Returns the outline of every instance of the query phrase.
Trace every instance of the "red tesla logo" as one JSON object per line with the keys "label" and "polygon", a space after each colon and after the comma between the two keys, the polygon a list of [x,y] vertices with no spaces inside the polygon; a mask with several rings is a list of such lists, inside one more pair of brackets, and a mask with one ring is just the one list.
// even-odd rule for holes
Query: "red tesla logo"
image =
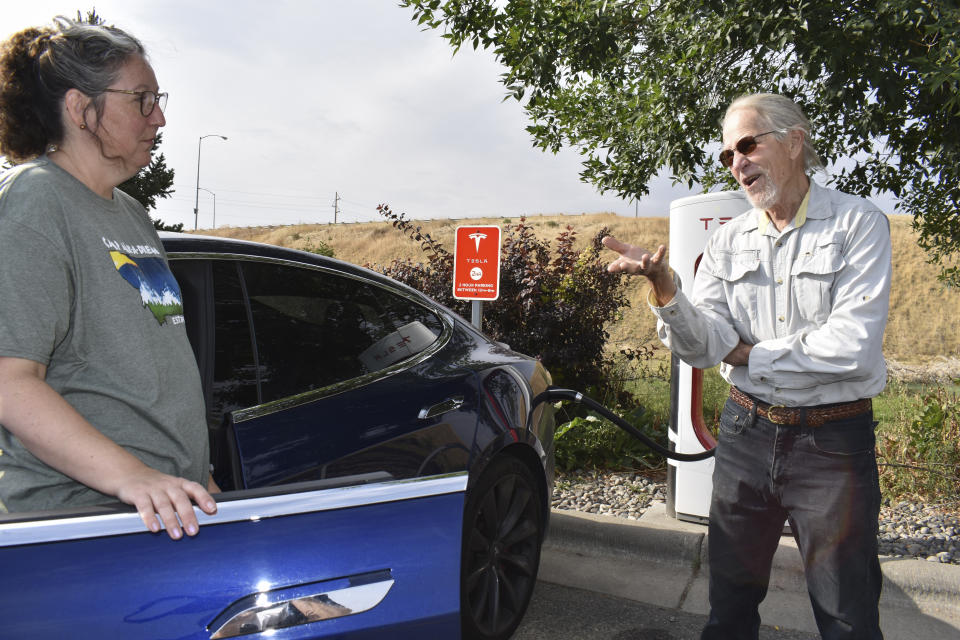
{"label": "red tesla logo", "polygon": [[714,220],[718,220],[720,225],[724,224],[733,218],[729,216],[724,217],[718,217],[720,218],[709,217],[699,218],[704,224],[704,229],[708,230],[709,223]]}

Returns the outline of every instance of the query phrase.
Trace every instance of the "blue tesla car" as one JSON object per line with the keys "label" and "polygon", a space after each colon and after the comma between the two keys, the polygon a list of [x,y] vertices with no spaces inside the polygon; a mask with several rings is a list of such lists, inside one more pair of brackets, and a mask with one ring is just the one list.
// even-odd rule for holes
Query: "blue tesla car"
{"label": "blue tesla car", "polygon": [[180,234],[161,234],[182,294],[186,325],[203,380],[214,477],[223,491],[216,516],[200,514],[200,534],[178,541],[147,532],[135,511],[124,505],[0,516],[0,638],[218,639],[246,636],[280,638],[508,638],[521,620],[534,587],[553,485],[553,416],[549,405],[531,408],[531,399],[549,386],[550,377],[540,363],[486,338],[461,318],[412,289],[376,273],[317,255],[262,244]]}

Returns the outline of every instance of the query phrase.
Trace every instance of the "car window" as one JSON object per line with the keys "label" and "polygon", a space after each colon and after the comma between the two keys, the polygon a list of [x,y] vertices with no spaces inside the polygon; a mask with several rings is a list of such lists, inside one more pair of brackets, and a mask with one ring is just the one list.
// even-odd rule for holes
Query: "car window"
{"label": "car window", "polygon": [[241,262],[243,281],[249,301],[249,312],[254,329],[261,402],[267,402],[337,383],[379,370],[419,353],[437,339],[442,328],[439,318],[422,306],[380,287],[325,271],[264,262]]}
{"label": "car window", "polygon": [[210,413],[218,423],[220,417],[231,411],[260,404],[258,389],[257,370],[247,312],[237,264],[231,261],[213,261],[212,266],[214,281],[214,369]]}

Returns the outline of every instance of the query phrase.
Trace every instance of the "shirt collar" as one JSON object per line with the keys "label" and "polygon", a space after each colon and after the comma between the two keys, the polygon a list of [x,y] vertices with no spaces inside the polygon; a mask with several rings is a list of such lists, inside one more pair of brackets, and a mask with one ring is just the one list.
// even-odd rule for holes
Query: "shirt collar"
{"label": "shirt collar", "polygon": [[[810,184],[804,198],[799,206],[796,214],[791,223],[793,228],[799,228],[804,225],[807,219],[807,214],[810,195],[813,189],[813,181],[810,179]],[[761,234],[765,234],[770,221],[766,211],[755,207],[757,218],[757,225]]]}

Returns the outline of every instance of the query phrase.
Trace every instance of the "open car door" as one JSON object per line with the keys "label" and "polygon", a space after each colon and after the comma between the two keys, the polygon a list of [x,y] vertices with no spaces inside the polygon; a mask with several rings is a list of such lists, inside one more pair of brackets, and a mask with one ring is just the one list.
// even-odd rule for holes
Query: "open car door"
{"label": "open car door", "polygon": [[136,513],[125,507],[39,514],[10,514],[0,518],[0,636],[14,638],[218,639],[267,632],[278,638],[458,638],[460,633],[459,610],[460,545],[466,473],[382,482],[377,474],[221,494],[216,515],[197,514],[202,526],[196,537],[172,541],[165,532],[149,534]]}

